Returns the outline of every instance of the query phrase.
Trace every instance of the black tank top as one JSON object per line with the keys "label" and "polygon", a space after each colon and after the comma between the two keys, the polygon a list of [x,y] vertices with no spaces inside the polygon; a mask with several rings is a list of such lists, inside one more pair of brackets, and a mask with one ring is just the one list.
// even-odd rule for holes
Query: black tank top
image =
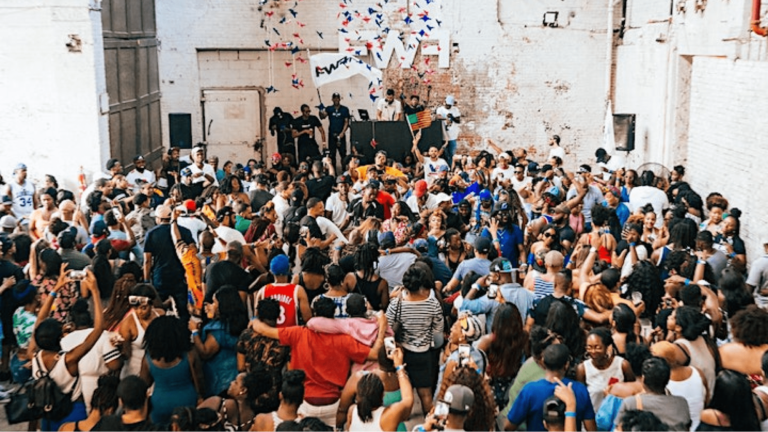
{"label": "black tank top", "polygon": [[365,296],[372,308],[378,312],[381,308],[381,296],[378,292],[378,288],[381,282],[381,279],[370,281],[360,278],[355,271],[356,283],[356,290],[360,293]]}
{"label": "black tank top", "polygon": [[309,304],[311,305],[314,299],[325,292],[325,289],[323,289],[323,283],[321,283],[319,287],[315,289],[311,289],[306,286],[303,276],[303,272],[299,272],[299,285],[302,286],[307,294]]}

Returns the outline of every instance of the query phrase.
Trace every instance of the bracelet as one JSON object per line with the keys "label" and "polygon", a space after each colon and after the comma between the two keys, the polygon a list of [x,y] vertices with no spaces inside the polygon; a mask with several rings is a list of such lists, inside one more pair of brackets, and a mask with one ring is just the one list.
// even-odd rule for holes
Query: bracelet
{"label": "bracelet", "polygon": [[684,286],[689,286],[691,282],[691,280],[689,279],[685,279],[684,284],[686,285]]}
{"label": "bracelet", "polygon": [[496,243],[500,243],[500,241],[497,237],[497,239],[494,239],[493,242]]}
{"label": "bracelet", "polygon": [[733,252],[728,255],[731,259],[735,257],[737,255],[735,254],[737,253]]}
{"label": "bracelet", "polygon": [[482,375],[482,371],[479,367],[477,370],[476,368],[476,371],[478,375]]}
{"label": "bracelet", "polygon": [[635,244],[637,243],[633,242],[629,244],[630,247],[634,247],[637,245]]}
{"label": "bracelet", "polygon": [[596,253],[597,251],[597,249],[593,247],[590,248],[590,253]]}
{"label": "bracelet", "polygon": [[49,297],[50,296],[54,298],[58,297],[58,292],[54,291],[52,291],[49,293]]}
{"label": "bracelet", "polygon": [[337,251],[341,251],[343,248],[340,246],[336,246],[333,248]]}
{"label": "bracelet", "polygon": [[576,412],[571,411],[567,411],[566,413],[565,411],[565,417],[568,418],[570,417],[575,418],[576,416]]}
{"label": "bracelet", "polygon": [[403,371],[406,365],[404,363],[403,365],[397,366],[395,368],[396,372],[398,372]]}
{"label": "bracelet", "polygon": [[697,265],[702,265],[706,264],[706,261],[702,260],[697,260]]}
{"label": "bracelet", "polygon": [[197,331],[192,331],[191,333],[193,338],[194,337],[199,335],[199,331],[195,330]]}
{"label": "bracelet", "polygon": [[385,251],[386,255],[390,255],[390,249],[386,249]]}

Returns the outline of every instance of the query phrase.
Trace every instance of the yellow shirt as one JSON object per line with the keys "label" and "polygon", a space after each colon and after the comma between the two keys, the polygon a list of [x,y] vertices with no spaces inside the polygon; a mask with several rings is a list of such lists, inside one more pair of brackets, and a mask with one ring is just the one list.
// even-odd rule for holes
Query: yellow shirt
{"label": "yellow shirt", "polygon": [[185,274],[188,287],[189,304],[197,311],[202,310],[204,296],[202,278],[202,265],[196,254],[196,250],[187,245],[183,240],[179,240],[176,244],[176,248],[177,254],[185,270]]}
{"label": "yellow shirt", "polygon": [[[385,174],[395,177],[406,177],[406,175],[401,171],[395,168],[387,166],[385,169]],[[367,172],[369,168],[375,165],[368,165],[366,166],[358,167],[357,170],[359,175],[361,179],[367,179]]]}

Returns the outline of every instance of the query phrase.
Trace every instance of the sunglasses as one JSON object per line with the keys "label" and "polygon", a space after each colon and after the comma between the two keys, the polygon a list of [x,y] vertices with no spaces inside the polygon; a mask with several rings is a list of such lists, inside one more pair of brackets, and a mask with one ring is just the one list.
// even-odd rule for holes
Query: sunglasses
{"label": "sunglasses", "polygon": [[142,296],[134,296],[132,295],[128,297],[129,304],[133,306],[137,305],[141,305],[143,306],[149,304],[150,300],[152,300],[148,297]]}
{"label": "sunglasses", "polygon": [[525,172],[523,171],[515,171],[515,174],[522,174]]}
{"label": "sunglasses", "polygon": [[554,236],[556,234],[554,233],[546,232],[545,234],[544,232],[544,237],[550,238]]}

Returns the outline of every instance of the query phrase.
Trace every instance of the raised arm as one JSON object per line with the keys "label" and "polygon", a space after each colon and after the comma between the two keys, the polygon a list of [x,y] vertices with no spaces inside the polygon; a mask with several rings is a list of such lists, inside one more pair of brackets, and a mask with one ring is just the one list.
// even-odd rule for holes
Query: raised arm
{"label": "raised arm", "polygon": [[421,128],[414,136],[412,143],[412,151],[418,162],[423,164],[424,162],[424,158],[422,153],[418,147],[418,144],[421,138],[422,130],[421,132]]}
{"label": "raised arm", "polygon": [[99,339],[104,331],[103,310],[98,289],[98,284],[95,276],[89,268],[86,278],[81,283],[86,285],[92,294],[94,305],[94,327],[91,332],[81,344],[74,348],[66,354],[65,361],[68,371],[73,375],[78,374],[78,363],[93,347]]}

